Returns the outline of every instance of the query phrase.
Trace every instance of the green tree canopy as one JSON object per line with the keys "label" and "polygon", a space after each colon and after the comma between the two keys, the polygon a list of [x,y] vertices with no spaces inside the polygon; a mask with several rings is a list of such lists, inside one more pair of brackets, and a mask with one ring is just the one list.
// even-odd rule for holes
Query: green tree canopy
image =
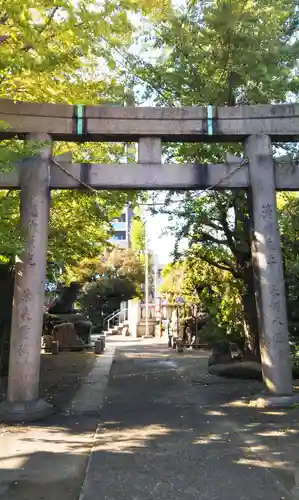
{"label": "green tree canopy", "polygon": [[206,337],[201,340],[210,340],[217,338],[219,330],[226,333],[228,337],[233,341],[240,339],[244,342],[246,341],[243,320],[244,316],[242,300],[242,284],[241,280],[236,280],[229,271],[215,267],[195,256],[194,251],[188,251],[180,260],[165,267],[163,271],[163,279],[160,290],[168,300],[176,301],[177,298],[184,298],[184,308],[187,314],[191,307],[195,306],[203,312],[208,314],[210,320],[202,334]]}
{"label": "green tree canopy", "polygon": [[[2,3],[0,14],[0,76],[1,86],[0,97],[30,101],[79,103],[83,104],[99,102],[110,98],[106,88],[111,84],[107,70],[116,68],[115,50],[130,46],[135,28],[132,19],[132,14],[147,15],[154,18],[167,10],[168,2],[156,0],[121,0],[117,2],[113,0],[79,0],[75,2],[68,0],[25,0],[21,2],[17,0]],[[119,95],[123,96],[123,89],[117,85]]]}
{"label": "green tree canopy", "polygon": [[73,276],[76,281],[80,281],[84,280],[85,282],[80,300],[81,306],[91,314],[101,311],[108,313],[117,309],[122,301],[127,301],[132,298],[140,295],[141,285],[144,281],[144,266],[139,257],[133,250],[129,249],[116,248],[111,251],[107,251],[104,255],[100,256],[96,259],[84,260],[78,268]]}
{"label": "green tree canopy", "polygon": [[156,101],[162,104],[185,106],[209,104],[218,105],[226,105],[278,102],[284,102],[288,92],[297,92],[298,80],[296,71],[299,45],[296,35],[298,23],[298,6],[296,0],[274,0],[270,5],[268,1],[237,0],[202,0],[174,9],[164,22],[155,23],[149,28],[151,45],[159,51],[160,55],[155,63],[151,64],[145,60],[136,71],[148,84],[149,91],[155,93]]}
{"label": "green tree canopy", "polygon": [[134,210],[134,216],[132,220],[130,235],[131,245],[133,250],[140,251],[144,251],[145,249],[145,236],[146,238],[145,229],[145,224],[141,216],[141,211],[139,207],[137,206]]}

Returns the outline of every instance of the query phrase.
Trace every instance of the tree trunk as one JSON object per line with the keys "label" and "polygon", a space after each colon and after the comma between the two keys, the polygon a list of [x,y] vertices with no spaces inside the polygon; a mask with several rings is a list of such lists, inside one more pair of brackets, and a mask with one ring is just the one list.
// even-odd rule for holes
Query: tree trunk
{"label": "tree trunk", "polygon": [[62,287],[59,293],[59,296],[52,307],[48,309],[49,314],[69,314],[74,312],[74,303],[78,296],[80,290],[82,286],[80,283],[73,282],[67,287]]}
{"label": "tree trunk", "polygon": [[259,328],[259,324],[256,301],[255,280],[253,270],[251,265],[244,270],[244,281],[243,304],[245,324],[246,345],[245,352],[246,357],[260,362]]}

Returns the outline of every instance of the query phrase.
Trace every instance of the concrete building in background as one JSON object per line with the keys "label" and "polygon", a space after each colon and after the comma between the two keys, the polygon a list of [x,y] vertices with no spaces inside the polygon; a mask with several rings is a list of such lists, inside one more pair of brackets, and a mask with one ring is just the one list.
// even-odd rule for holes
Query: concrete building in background
{"label": "concrete building in background", "polygon": [[116,244],[122,248],[129,248],[131,244],[130,241],[131,228],[133,216],[134,216],[133,211],[130,207],[125,207],[120,217],[116,218],[111,221],[114,230],[114,234],[109,241],[111,243]]}
{"label": "concrete building in background", "polygon": [[[125,206],[120,217],[116,218],[111,221],[114,230],[114,234],[109,242],[117,245],[123,248],[129,248],[131,244],[130,239],[132,220],[134,216],[133,210],[129,206]],[[134,142],[130,144],[125,144],[124,152],[124,156],[118,160],[120,163],[124,163],[137,162],[137,146]]]}
{"label": "concrete building in background", "polygon": [[166,264],[162,264],[158,262],[157,263],[155,272],[156,274],[156,296],[160,298],[160,294],[159,289],[162,284],[163,281],[162,272]]}
{"label": "concrete building in background", "polygon": [[163,280],[162,274],[164,267],[168,264],[159,262],[159,259],[157,255],[154,255],[154,266],[153,270],[154,278],[154,287],[155,295],[154,293],[155,298],[157,298],[161,297],[160,288],[162,284]]}

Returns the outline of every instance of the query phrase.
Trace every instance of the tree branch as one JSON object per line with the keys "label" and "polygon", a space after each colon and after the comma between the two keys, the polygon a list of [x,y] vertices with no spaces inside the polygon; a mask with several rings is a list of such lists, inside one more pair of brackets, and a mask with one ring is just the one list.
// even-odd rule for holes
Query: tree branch
{"label": "tree branch", "polygon": [[233,234],[229,227],[226,216],[226,213],[222,211],[220,216],[221,222],[222,228],[223,226],[223,231],[227,239],[227,243],[231,251],[235,256],[236,254],[236,248],[233,236]]}
{"label": "tree branch", "polygon": [[[39,35],[41,35],[49,26],[53,20],[54,17],[59,8],[57,5],[56,7],[54,7],[49,16],[45,24],[41,26],[41,27],[38,31]],[[0,36],[0,44],[2,44],[6,42],[11,38],[9,34],[5,34]],[[24,45],[21,50],[25,52],[27,52],[35,47],[30,44],[24,44]],[[0,25],[1,25],[5,24],[8,18],[7,16],[3,16],[0,20]]]}
{"label": "tree branch", "polygon": [[8,19],[8,15],[6,14],[4,15],[0,18],[0,25],[4,25],[7,21]]}
{"label": "tree branch", "polygon": [[205,224],[208,226],[209,226],[214,229],[218,231],[223,231],[223,228],[221,224],[220,225],[218,221],[217,221],[218,223],[214,222],[213,223],[211,219],[209,219],[209,221]]}
{"label": "tree branch", "polygon": [[[59,8],[59,6],[55,6],[57,7],[54,7],[47,20],[44,25],[42,25],[38,32],[39,32],[39,35],[43,35],[42,34],[49,26],[53,20],[54,17]],[[25,44],[22,50],[26,52],[27,52],[35,47],[31,46],[33,45]]]}
{"label": "tree branch", "polygon": [[[215,237],[210,234],[204,232],[200,232],[202,233],[199,233],[198,238],[196,241],[196,242],[201,241],[207,241],[219,244],[220,245],[227,245],[229,241],[225,240],[221,240]],[[193,240],[195,242],[196,235],[195,234],[192,238],[192,242]]]}
{"label": "tree branch", "polygon": [[233,271],[231,267],[225,265],[215,261],[212,259],[206,256],[201,256],[203,255],[199,256],[200,259],[205,261],[206,262],[219,269],[232,272]]}
{"label": "tree branch", "polygon": [[55,6],[49,16],[46,23],[42,26],[40,30],[40,34],[49,26],[53,19],[55,15],[59,8],[59,6]]}
{"label": "tree branch", "polygon": [[235,269],[233,262],[232,262],[227,259],[221,261],[223,262],[218,262],[212,259],[206,255],[199,255],[199,258],[204,261],[213,266],[219,269],[231,272],[234,277],[237,278],[241,278],[241,274]]}

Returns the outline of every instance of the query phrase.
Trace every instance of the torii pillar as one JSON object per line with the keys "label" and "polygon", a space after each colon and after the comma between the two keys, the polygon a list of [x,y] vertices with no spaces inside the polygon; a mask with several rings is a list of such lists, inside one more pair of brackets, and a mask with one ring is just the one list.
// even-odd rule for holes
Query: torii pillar
{"label": "torii pillar", "polygon": [[257,405],[278,406],[292,403],[294,399],[292,383],[292,368],[289,343],[288,325],[281,248],[276,201],[275,178],[274,165],[270,138],[266,135],[261,136],[249,136],[245,143],[245,154],[249,161],[249,173],[253,210],[254,241],[253,260],[257,272],[259,284],[259,299],[256,304],[260,309],[260,342],[263,377],[267,391],[265,397],[258,398]]}
{"label": "torii pillar", "polygon": [[[32,142],[34,148],[40,147],[35,156],[23,162],[20,171],[20,185],[21,189],[20,202],[21,227],[23,231],[24,247],[20,257],[16,259],[15,274],[15,283],[13,303],[7,400],[0,405],[0,420],[10,422],[38,420],[53,412],[52,406],[39,398],[40,362],[41,341],[44,307],[47,244],[48,236],[49,209],[50,163],[52,151],[52,142],[50,136],[43,134],[29,134],[26,139]],[[41,147],[33,143],[41,142]]]}

